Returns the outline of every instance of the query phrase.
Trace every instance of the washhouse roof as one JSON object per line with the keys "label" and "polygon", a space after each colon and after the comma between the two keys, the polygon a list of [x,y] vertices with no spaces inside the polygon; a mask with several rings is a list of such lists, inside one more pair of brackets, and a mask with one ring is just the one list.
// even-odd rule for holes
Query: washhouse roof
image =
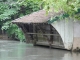
{"label": "washhouse roof", "polygon": [[57,13],[53,12],[49,12],[47,15],[45,10],[39,10],[39,11],[31,13],[31,14],[18,18],[12,21],[12,23],[44,23],[48,21],[49,20],[51,19],[49,18],[56,16],[56,15],[60,15],[62,12]]}

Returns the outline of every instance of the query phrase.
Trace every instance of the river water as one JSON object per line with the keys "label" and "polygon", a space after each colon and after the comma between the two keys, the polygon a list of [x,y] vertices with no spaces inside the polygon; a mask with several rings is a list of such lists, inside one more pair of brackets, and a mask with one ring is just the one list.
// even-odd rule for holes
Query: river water
{"label": "river water", "polygon": [[34,46],[31,44],[22,43],[15,41],[9,41],[5,40],[7,41],[3,40],[4,41],[0,40],[0,60],[80,60],[80,53],[73,53],[69,51],[62,50],[56,49],[51,49],[43,47],[35,46]]}

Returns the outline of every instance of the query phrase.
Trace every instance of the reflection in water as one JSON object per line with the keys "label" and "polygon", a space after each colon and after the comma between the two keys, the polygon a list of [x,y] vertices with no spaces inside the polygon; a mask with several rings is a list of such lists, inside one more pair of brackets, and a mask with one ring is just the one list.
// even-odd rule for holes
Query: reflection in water
{"label": "reflection in water", "polygon": [[35,47],[31,45],[33,44],[19,43],[21,42],[11,41],[0,41],[0,60],[80,60],[80,54],[78,53],[72,53],[68,51],[60,50],[56,49],[52,49],[40,47]]}

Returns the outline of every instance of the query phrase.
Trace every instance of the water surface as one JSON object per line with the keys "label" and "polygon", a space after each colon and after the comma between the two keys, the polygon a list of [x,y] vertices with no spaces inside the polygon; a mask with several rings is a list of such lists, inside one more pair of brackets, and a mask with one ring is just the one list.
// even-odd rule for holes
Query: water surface
{"label": "water surface", "polygon": [[68,51],[55,49],[51,49],[43,47],[36,46],[36,47],[31,44],[22,43],[15,41],[10,41],[0,40],[0,60],[80,60],[80,53],[72,53]]}

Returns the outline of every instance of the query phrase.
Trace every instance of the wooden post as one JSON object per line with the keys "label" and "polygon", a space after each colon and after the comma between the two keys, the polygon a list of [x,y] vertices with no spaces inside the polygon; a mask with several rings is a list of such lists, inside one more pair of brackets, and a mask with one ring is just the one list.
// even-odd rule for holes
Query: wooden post
{"label": "wooden post", "polygon": [[[36,24],[35,27],[35,32],[38,33]],[[36,41],[38,41],[38,35],[36,33]]]}
{"label": "wooden post", "polygon": [[[49,44],[51,49],[53,42],[53,35],[50,35],[50,39]],[[54,34],[53,33],[52,30],[53,32],[51,25],[50,26],[50,34]]]}
{"label": "wooden post", "polygon": [[[34,47],[36,44],[36,40],[34,34],[33,36],[34,39],[33,42]],[[35,34],[35,24],[33,24],[33,31]]]}

